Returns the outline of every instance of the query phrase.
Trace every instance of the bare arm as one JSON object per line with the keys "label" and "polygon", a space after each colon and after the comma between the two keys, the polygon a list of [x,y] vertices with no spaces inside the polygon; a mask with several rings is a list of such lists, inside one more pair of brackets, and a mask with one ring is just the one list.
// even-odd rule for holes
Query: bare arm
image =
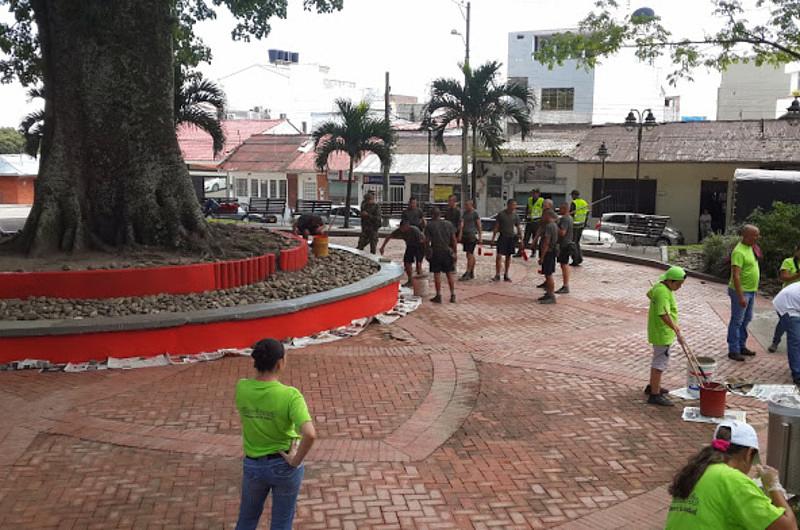
{"label": "bare arm", "polygon": [[384,251],[387,244],[392,238],[393,240],[393,236],[394,235],[390,234],[386,236],[380,249],[380,253],[384,255]]}
{"label": "bare arm", "polygon": [[294,441],[289,453],[281,452],[281,454],[286,460],[289,465],[293,467],[299,467],[303,462],[308,453],[312,447],[316,439],[316,432],[312,422],[307,420],[301,427],[301,432],[302,438],[298,447]]}
{"label": "bare arm", "polygon": [[482,224],[480,218],[477,218],[475,222],[477,230],[478,238],[479,245],[482,241]]}
{"label": "bare arm", "polygon": [[681,332],[679,327],[677,323],[673,322],[669,314],[665,313],[665,314],[660,315],[661,320],[677,334],[681,338]]}
{"label": "bare arm", "polygon": [[800,279],[800,270],[795,274],[790,273],[788,270],[781,270],[779,276],[782,282],[793,282]]}

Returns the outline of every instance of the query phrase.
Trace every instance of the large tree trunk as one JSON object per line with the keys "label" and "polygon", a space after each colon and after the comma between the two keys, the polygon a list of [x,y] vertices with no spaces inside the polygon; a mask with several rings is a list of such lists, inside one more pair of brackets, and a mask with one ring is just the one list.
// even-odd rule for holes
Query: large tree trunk
{"label": "large tree trunk", "polygon": [[174,128],[174,106],[172,35],[175,20],[169,0],[33,0],[33,4],[40,37],[46,95],[44,136],[33,210],[18,241],[30,254],[139,245],[174,247],[198,244],[203,247],[208,233],[188,172],[181,156]]}

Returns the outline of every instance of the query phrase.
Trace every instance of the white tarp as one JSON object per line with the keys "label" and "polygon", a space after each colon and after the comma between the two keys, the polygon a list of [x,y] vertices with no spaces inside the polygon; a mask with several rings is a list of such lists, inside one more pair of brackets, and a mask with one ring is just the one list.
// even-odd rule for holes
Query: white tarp
{"label": "white tarp", "polygon": [[776,170],[752,169],[736,169],[734,175],[734,181],[752,181],[775,182],[796,182],[800,183],[800,171]]}

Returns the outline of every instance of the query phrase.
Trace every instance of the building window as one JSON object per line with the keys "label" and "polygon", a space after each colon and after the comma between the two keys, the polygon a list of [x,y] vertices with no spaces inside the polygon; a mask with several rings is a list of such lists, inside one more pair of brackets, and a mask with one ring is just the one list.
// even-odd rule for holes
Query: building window
{"label": "building window", "polygon": [[287,188],[288,184],[287,180],[279,180],[278,183],[278,197],[276,198],[286,198],[287,196]]}
{"label": "building window", "polygon": [[236,196],[247,196],[247,186],[248,182],[247,179],[239,178],[235,178],[236,192]]}
{"label": "building window", "polygon": [[313,200],[317,199],[316,181],[304,181],[303,186],[303,199],[308,200]]}
{"label": "building window", "polygon": [[423,184],[411,183],[411,197],[417,200],[418,204],[424,204],[430,201],[427,184]]}
{"label": "building window", "polygon": [[390,186],[390,202],[404,202],[404,186]]}
{"label": "building window", "polygon": [[574,88],[545,88],[541,90],[541,111],[569,111],[574,109]]}
{"label": "building window", "polygon": [[275,180],[270,180],[269,183],[269,197],[272,198],[277,198],[277,181]]}
{"label": "building window", "polygon": [[528,88],[528,77],[509,77],[508,82],[509,85],[516,85],[527,90]]}

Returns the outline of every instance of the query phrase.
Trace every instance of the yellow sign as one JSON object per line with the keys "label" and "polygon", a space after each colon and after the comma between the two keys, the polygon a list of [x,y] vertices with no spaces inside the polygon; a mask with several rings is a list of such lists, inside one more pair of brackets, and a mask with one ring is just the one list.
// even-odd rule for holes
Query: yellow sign
{"label": "yellow sign", "polygon": [[453,185],[434,185],[434,202],[446,202],[453,193]]}

